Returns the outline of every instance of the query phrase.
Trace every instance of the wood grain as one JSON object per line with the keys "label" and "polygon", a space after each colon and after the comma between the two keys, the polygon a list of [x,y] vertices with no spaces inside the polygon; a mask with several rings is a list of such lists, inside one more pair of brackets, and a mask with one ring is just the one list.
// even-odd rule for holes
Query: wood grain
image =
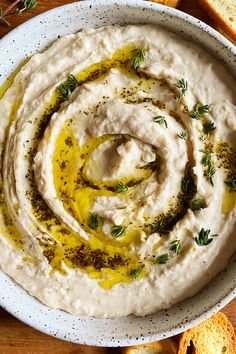
{"label": "wood grain", "polygon": [[[84,346],[66,342],[60,340],[43,334],[21,322],[10,315],[6,312],[0,309],[0,354],[73,354],[116,354],[120,353],[119,348],[100,348],[88,346]],[[236,331],[236,298],[222,310],[232,322]]]}
{"label": "wood grain", "polygon": [[[0,354],[82,354],[105,354],[109,353],[113,354],[120,353],[119,348],[98,348],[78,345],[62,341],[39,332],[36,330],[22,323],[0,308]],[[66,3],[71,3],[75,0],[47,0],[38,0],[38,6],[31,11],[26,12],[21,15],[15,16],[14,11],[7,17],[12,27],[5,26],[0,24],[0,38],[2,37],[15,27],[36,15],[45,11]],[[208,23],[210,22],[210,18],[200,6],[196,0],[183,0],[180,6],[180,10],[184,11]],[[233,323],[235,330],[236,328],[236,299],[223,309],[223,311]],[[4,0],[0,2],[0,7],[4,8],[9,5],[10,1]]]}
{"label": "wood grain", "polygon": [[115,349],[111,351],[110,349],[102,348],[98,348],[87,346],[83,346],[74,344],[59,340],[41,333],[34,329],[22,323],[11,316],[4,311],[0,309],[0,354],[52,354],[98,354],[119,353],[119,350]]}
{"label": "wood grain", "polygon": [[[75,0],[38,0],[38,4],[37,7],[32,10],[24,12],[23,13],[19,15],[15,15],[15,10],[12,10],[9,16],[7,16],[7,19],[11,25],[10,27],[6,25],[0,25],[0,38],[9,32],[14,28],[35,16],[53,8],[66,4],[75,2]],[[12,2],[8,0],[3,0],[1,1],[0,2],[0,6],[4,9]]]}

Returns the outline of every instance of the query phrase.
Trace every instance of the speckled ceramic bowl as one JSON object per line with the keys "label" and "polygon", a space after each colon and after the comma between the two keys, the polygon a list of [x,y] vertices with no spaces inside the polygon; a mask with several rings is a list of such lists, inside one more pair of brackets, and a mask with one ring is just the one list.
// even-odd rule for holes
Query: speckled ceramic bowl
{"label": "speckled ceramic bowl", "polygon": [[[0,271],[0,305],[19,319],[47,334],[78,343],[102,346],[120,346],[129,345],[157,340],[177,334],[205,319],[225,305],[236,295],[236,255],[226,269],[222,272],[206,287],[193,297],[167,310],[159,312],[154,315],[141,318],[132,316],[116,319],[99,319],[74,316],[62,311],[48,308],[27,293],[5,274]],[[148,2],[141,1],[114,1],[102,0],[100,1],[85,1],[60,7],[36,17],[17,28],[0,41],[0,85],[19,64],[28,56],[43,49],[58,37],[78,30],[86,26],[96,27],[111,24],[148,23],[160,24],[170,30],[186,37],[201,44],[215,56],[224,61],[236,78],[236,48],[227,40],[211,28],[194,18],[176,10]]]}

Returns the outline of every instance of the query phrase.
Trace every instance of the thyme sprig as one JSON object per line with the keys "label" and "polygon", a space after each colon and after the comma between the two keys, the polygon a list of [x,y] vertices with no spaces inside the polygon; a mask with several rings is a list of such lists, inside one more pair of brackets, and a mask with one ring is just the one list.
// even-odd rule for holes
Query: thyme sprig
{"label": "thyme sprig", "polygon": [[188,84],[187,81],[185,81],[182,77],[182,79],[178,81],[179,82],[175,85],[178,89],[179,87],[180,93],[180,98],[179,96],[180,100],[183,96],[185,96],[186,93],[188,88]]}
{"label": "thyme sprig", "polygon": [[200,152],[202,152],[204,154],[202,159],[202,163],[206,168],[205,174],[208,182],[213,186],[214,186],[213,178],[216,172],[216,168],[212,165],[211,156],[211,152],[210,152],[206,150],[200,150]]}
{"label": "thyme sprig", "polygon": [[188,131],[186,128],[184,131],[179,134],[178,135],[179,138],[185,140],[189,139],[188,138]]}
{"label": "thyme sprig", "polygon": [[59,85],[56,89],[57,90],[59,94],[61,99],[65,100],[69,98],[77,86],[79,86],[79,81],[73,74],[69,74],[66,82],[64,83]]}
{"label": "thyme sprig", "polygon": [[205,134],[209,134],[210,133],[216,129],[216,125],[215,127],[214,122],[210,121],[204,124],[203,125],[203,131]]}
{"label": "thyme sprig", "polygon": [[155,259],[154,258],[154,263],[157,264],[165,264],[169,261],[170,257],[168,253],[164,254],[163,254],[158,257]]}
{"label": "thyme sprig", "polygon": [[167,129],[168,127],[167,122],[164,116],[159,115],[155,117],[154,116],[153,120],[155,123],[162,124],[164,123]]}
{"label": "thyme sprig", "polygon": [[111,231],[112,236],[116,238],[118,238],[124,234],[126,228],[121,225],[117,225],[113,226],[113,227]]}
{"label": "thyme sprig", "polygon": [[88,224],[90,228],[95,230],[96,228],[97,230],[98,224],[98,215],[96,214],[92,214],[89,219],[89,220]]}
{"label": "thyme sprig", "polygon": [[172,241],[171,244],[170,250],[174,252],[178,255],[181,253],[182,247],[181,241],[176,239],[177,240]]}
{"label": "thyme sprig", "polygon": [[1,22],[9,26],[10,26],[10,23],[7,21],[6,16],[18,3],[22,2],[23,6],[23,8],[21,9],[17,8],[16,11],[17,14],[19,14],[27,10],[30,10],[37,6],[37,1],[35,0],[16,0],[11,4],[4,10],[1,7],[0,10],[0,22]]}
{"label": "thyme sprig", "polygon": [[136,71],[138,70],[143,62],[147,60],[147,51],[143,49],[134,49],[133,52],[135,56],[132,62],[132,63],[131,67]]}
{"label": "thyme sprig", "polygon": [[203,227],[198,234],[198,235],[199,236],[195,237],[195,241],[198,245],[199,246],[206,246],[210,244],[213,240],[214,237],[218,236],[217,234],[211,235],[210,239],[209,237],[211,229],[205,230]]}
{"label": "thyme sprig", "polygon": [[121,182],[119,182],[117,186],[118,192],[123,193],[121,192],[126,192],[128,190],[128,186],[124,184]]}
{"label": "thyme sprig", "polygon": [[37,1],[35,0],[24,0],[22,1],[24,6],[24,7],[20,9],[18,8],[16,9],[16,13],[19,14],[20,14],[27,10],[30,10],[36,7],[37,5]]}
{"label": "thyme sprig", "polygon": [[209,112],[209,106],[207,105],[202,105],[201,103],[197,103],[194,107],[190,114],[190,115],[192,118],[193,119],[200,120],[201,118],[204,114]]}

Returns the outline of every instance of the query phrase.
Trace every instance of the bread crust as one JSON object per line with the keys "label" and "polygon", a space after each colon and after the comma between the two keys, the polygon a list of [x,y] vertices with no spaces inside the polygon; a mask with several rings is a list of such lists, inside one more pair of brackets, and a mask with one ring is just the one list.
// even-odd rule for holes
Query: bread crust
{"label": "bread crust", "polygon": [[141,348],[145,349],[145,347],[148,348],[156,348],[157,352],[157,353],[161,353],[165,352],[169,354],[177,354],[177,347],[175,342],[171,339],[166,339],[164,340],[163,340],[151,343],[148,343],[144,345],[130,346],[132,347],[123,348],[121,349],[121,353],[124,354],[135,354],[135,349]]}
{"label": "bread crust", "polygon": [[171,7],[176,7],[174,8],[178,7],[178,6],[180,2],[180,0],[147,0],[150,1],[158,3]]}
{"label": "bread crust", "polygon": [[[224,354],[236,354],[236,338],[233,326],[232,324],[224,314],[220,312],[218,312],[209,319],[190,329],[183,333],[180,337],[179,347],[178,354],[187,354],[188,346],[193,345],[195,354],[211,354],[218,353],[220,348],[222,351],[222,347],[226,347],[225,348]],[[213,352],[211,351],[214,345],[216,350]]]}
{"label": "bread crust", "polygon": [[225,33],[221,27],[216,23],[213,21],[211,21],[210,25],[216,30],[224,36],[233,43],[235,44],[233,45],[236,45],[236,41],[231,37]]}
{"label": "bread crust", "polygon": [[236,40],[236,30],[231,26],[230,22],[225,19],[217,10],[217,8],[212,5],[211,1],[207,0],[198,0],[199,2],[202,6],[208,13],[213,19],[219,27],[221,27],[224,32],[230,37],[232,38],[235,43]]}

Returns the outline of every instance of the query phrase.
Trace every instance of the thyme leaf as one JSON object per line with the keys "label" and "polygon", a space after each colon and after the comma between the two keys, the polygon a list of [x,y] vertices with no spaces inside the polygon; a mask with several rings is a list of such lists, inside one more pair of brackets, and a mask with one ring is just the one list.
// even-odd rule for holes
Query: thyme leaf
{"label": "thyme leaf", "polygon": [[200,198],[195,198],[191,200],[190,205],[190,209],[193,211],[199,210],[204,208],[205,206],[205,201],[204,199],[199,197]]}
{"label": "thyme leaf", "polygon": [[176,239],[177,240],[172,241],[171,244],[170,250],[174,252],[178,255],[181,253],[182,248],[181,241]]}
{"label": "thyme leaf", "polygon": [[203,227],[198,234],[198,235],[199,236],[195,237],[195,241],[198,245],[199,246],[206,246],[210,244],[213,241],[213,237],[219,236],[216,234],[212,235],[211,238],[209,238],[210,230],[211,229],[205,230]]}
{"label": "thyme leaf", "polygon": [[182,77],[182,79],[178,81],[179,82],[175,85],[178,89],[179,87],[180,93],[181,93],[179,98],[183,98],[181,97],[185,96],[186,92],[188,88],[188,84],[187,81],[185,81]]}
{"label": "thyme leaf", "polygon": [[64,84],[60,84],[57,88],[58,93],[60,94],[60,98],[64,99],[68,99],[71,95],[72,92],[70,91],[69,87]]}
{"label": "thyme leaf", "polygon": [[37,5],[37,1],[35,0],[22,0],[24,7],[21,9],[17,8],[16,11],[17,14],[20,14],[27,10],[30,10],[36,7]]}
{"label": "thyme leaf", "polygon": [[35,0],[14,0],[4,11],[1,7],[0,10],[0,22],[1,22],[9,26],[10,26],[10,23],[7,21],[6,16],[18,3],[22,2],[22,3],[24,7],[22,9],[18,9],[17,7],[16,13],[18,14],[23,12],[23,11],[32,9],[37,6],[37,1]]}
{"label": "thyme leaf", "polygon": [[128,190],[128,186],[124,184],[121,182],[119,182],[117,188],[119,193],[120,192],[121,193],[122,192],[126,192]]}
{"label": "thyme leaf", "polygon": [[214,185],[213,178],[216,172],[216,168],[215,168],[212,166],[208,166],[207,171],[207,180],[213,187]]}
{"label": "thyme leaf", "polygon": [[68,77],[67,81],[64,83],[59,85],[56,89],[57,90],[59,94],[61,99],[65,100],[69,98],[70,97],[72,93],[79,84],[79,82],[77,78],[72,74],[69,74]]}
{"label": "thyme leaf", "polygon": [[209,112],[209,106],[207,105],[202,105],[201,103],[197,103],[194,107],[190,114],[190,115],[193,119],[200,120],[201,118],[204,114]]}
{"label": "thyme leaf", "polygon": [[89,219],[89,220],[88,224],[91,229],[97,229],[98,225],[98,215],[96,214],[92,214]]}
{"label": "thyme leaf", "polygon": [[112,228],[111,232],[112,236],[116,238],[118,238],[123,235],[125,231],[125,227],[124,227],[121,225],[116,225]]}
{"label": "thyme leaf", "polygon": [[68,80],[67,81],[68,85],[72,91],[79,85],[79,81],[73,74],[69,74],[68,76]]}
{"label": "thyme leaf", "polygon": [[130,275],[135,279],[137,279],[141,276],[141,272],[142,273],[144,269],[144,265],[143,265],[139,267],[130,271]]}
{"label": "thyme leaf", "polygon": [[202,164],[206,167],[207,167],[205,173],[207,180],[213,187],[214,185],[213,178],[216,172],[216,168],[212,165],[211,156],[211,152],[210,152],[206,150],[198,150],[203,153],[204,153],[202,160]]}
{"label": "thyme leaf", "polygon": [[146,51],[143,49],[137,49],[133,50],[135,56],[132,62],[132,63],[131,67],[136,71],[140,68],[141,64],[142,63],[147,60],[147,51]]}
{"label": "thyme leaf", "polygon": [[168,127],[166,120],[164,116],[159,115],[159,116],[154,117],[153,120],[155,123],[162,124],[164,123],[167,129]]}
{"label": "thyme leaf", "polygon": [[168,253],[166,254],[161,255],[154,260],[154,263],[157,264],[165,264],[169,261],[169,257],[170,258]]}
{"label": "thyme leaf", "polygon": [[208,166],[211,165],[211,152],[210,152],[207,150],[198,150],[204,154],[202,159],[202,163],[204,166]]}
{"label": "thyme leaf", "polygon": [[179,138],[185,140],[189,139],[188,138],[188,131],[186,128],[184,131],[179,134],[178,135]]}
{"label": "thyme leaf", "polygon": [[205,134],[209,134],[210,133],[216,129],[216,125],[215,127],[214,122],[210,121],[209,122],[204,124],[203,127],[203,131]]}

